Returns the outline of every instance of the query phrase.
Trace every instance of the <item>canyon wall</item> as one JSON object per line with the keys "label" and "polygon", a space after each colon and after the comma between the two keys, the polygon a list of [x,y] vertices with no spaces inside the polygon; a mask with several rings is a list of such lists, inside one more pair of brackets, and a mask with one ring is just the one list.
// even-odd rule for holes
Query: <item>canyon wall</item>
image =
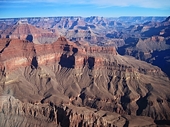
{"label": "canyon wall", "polygon": [[119,55],[114,47],[85,46],[80,44],[68,41],[65,37],[60,37],[57,41],[51,44],[43,44],[39,45],[30,42],[17,39],[0,39],[0,70],[1,68],[0,77],[0,111],[1,109],[0,115],[2,119],[0,125],[5,126],[58,126],[66,127],[69,126],[121,126],[155,126],[154,120],[170,120],[169,103],[170,103],[169,92],[169,80],[160,68],[135,59],[131,57]]}

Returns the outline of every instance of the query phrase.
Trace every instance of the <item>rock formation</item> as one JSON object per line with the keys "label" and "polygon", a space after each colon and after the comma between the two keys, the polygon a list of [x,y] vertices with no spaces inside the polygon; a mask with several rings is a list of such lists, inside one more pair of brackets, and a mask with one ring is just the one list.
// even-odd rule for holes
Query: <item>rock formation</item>
{"label": "rock formation", "polygon": [[8,27],[5,30],[1,31],[0,36],[1,34],[1,38],[5,38],[18,39],[27,40],[31,42],[38,43],[51,43],[57,40],[57,39],[59,35],[59,33],[54,33],[50,31],[41,29],[24,22],[24,24],[22,21],[18,21],[16,24]]}
{"label": "rock formation", "polygon": [[[129,55],[133,56],[138,59],[148,62],[154,65],[159,66],[170,78],[170,54],[169,56],[170,48],[170,38],[169,40],[170,34],[170,25],[169,16],[165,21],[161,22],[151,22],[145,23],[142,25],[135,25],[128,28],[127,31],[130,33],[125,41],[125,45],[119,48],[118,52],[122,55]],[[132,36],[133,34],[133,38]]]}
{"label": "rock formation", "polygon": [[[169,17],[164,21],[165,17],[131,17],[109,18],[93,16],[88,18],[76,17],[52,17],[36,18],[0,19],[0,114],[0,126],[38,126],[55,126],[59,127],[92,126],[123,126],[144,126],[169,125],[170,115],[170,87],[169,89],[170,81],[166,74],[169,74],[169,58],[170,40],[169,29],[170,23]],[[157,67],[135,59],[129,56],[121,56],[119,53],[133,56],[138,59],[146,61],[159,66]],[[118,52],[116,50],[118,47]]]}
{"label": "rock formation", "polygon": [[6,127],[11,126],[17,126],[26,127],[30,126],[41,127],[55,127],[53,126],[62,127],[72,127],[79,126],[83,127],[92,126],[129,126],[138,126],[140,121],[140,126],[149,126],[154,127],[156,126],[151,118],[139,116],[137,117],[122,116],[116,113],[114,113],[103,111],[98,111],[94,109],[88,109],[84,107],[66,106],[56,106],[51,103],[49,104],[40,104],[38,103],[34,104],[22,102],[12,96],[1,96],[0,101],[1,99],[0,117],[1,117],[0,122],[0,126]]}
{"label": "rock formation", "polygon": [[75,43],[70,41],[63,37],[59,37],[57,41],[51,44],[35,44],[25,40],[13,39],[8,38],[0,40],[0,106],[0,126],[63,126],[61,127],[75,126],[128,126],[156,126],[153,120],[169,120],[170,118],[169,106],[170,102],[170,86],[169,88],[170,82],[167,76],[157,67],[135,59],[131,57],[119,55],[114,47],[105,47],[82,45],[78,42]]}

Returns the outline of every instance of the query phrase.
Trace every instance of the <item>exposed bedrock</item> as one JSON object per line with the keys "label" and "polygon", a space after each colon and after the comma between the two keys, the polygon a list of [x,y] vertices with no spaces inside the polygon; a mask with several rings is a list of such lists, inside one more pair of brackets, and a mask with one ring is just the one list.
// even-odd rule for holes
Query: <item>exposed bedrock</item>
{"label": "exposed bedrock", "polygon": [[25,40],[36,43],[37,44],[51,43],[56,41],[59,36],[59,33],[54,33],[51,31],[46,30],[48,29],[44,29],[38,28],[30,24],[26,23],[22,23],[19,21],[14,25],[9,27],[2,31],[2,33],[0,30],[0,38],[5,38],[16,39],[20,39]]}
{"label": "exposed bedrock", "polygon": [[[170,82],[168,78],[159,68],[133,58],[118,55],[114,47],[109,48],[96,46],[94,47],[88,48],[69,41],[62,37],[60,37],[57,41],[52,44],[37,45],[26,41],[6,39],[1,39],[0,48],[1,48],[0,61],[0,77],[1,113],[2,120],[0,123],[3,126],[10,126],[7,124],[22,126],[102,126],[150,126],[156,126],[150,116],[155,120],[170,120],[170,92]],[[23,111],[24,108],[29,111]]]}
{"label": "exposed bedrock", "polygon": [[0,122],[0,126],[7,127],[11,126],[22,127],[27,127],[31,126],[40,127],[55,127],[53,126],[60,127],[72,127],[79,126],[83,127],[102,126],[108,126],[112,127],[117,126],[121,127],[126,126],[138,126],[140,122],[141,127],[142,126],[149,126],[154,127],[156,126],[151,118],[147,117],[122,116],[116,113],[114,113],[103,111],[98,111],[94,109],[88,109],[84,107],[66,106],[62,106],[64,105],[58,106],[52,104],[54,103],[46,104],[41,104],[39,103],[33,104],[22,102],[15,98],[11,96],[1,96],[0,101],[1,99],[0,118],[1,116]]}

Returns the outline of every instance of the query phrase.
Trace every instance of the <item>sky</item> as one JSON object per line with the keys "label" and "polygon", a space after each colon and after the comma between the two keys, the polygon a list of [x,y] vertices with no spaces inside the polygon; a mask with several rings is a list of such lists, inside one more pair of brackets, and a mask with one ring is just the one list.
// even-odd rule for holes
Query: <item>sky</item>
{"label": "sky", "polygon": [[0,0],[0,18],[10,18],[31,17],[47,17],[68,16],[80,16],[84,17],[95,16],[112,17],[129,16],[170,16],[170,0]]}

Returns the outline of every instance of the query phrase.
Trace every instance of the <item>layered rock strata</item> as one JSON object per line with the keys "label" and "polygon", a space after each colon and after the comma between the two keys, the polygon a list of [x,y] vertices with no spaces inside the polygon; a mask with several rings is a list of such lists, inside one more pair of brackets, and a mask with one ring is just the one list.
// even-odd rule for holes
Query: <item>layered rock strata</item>
{"label": "layered rock strata", "polygon": [[23,23],[19,21],[15,24],[15,25],[7,27],[6,29],[0,32],[0,37],[3,38],[19,39],[24,40],[28,40],[28,41],[40,44],[47,43],[51,43],[55,41],[56,41],[59,36],[59,33],[54,33],[51,31],[46,30],[44,29],[38,28],[34,26],[27,23]]}
{"label": "layered rock strata", "polygon": [[[169,104],[170,100],[169,95],[169,87],[170,83],[168,78],[159,68],[133,58],[119,55],[114,47],[102,47],[94,46],[90,47],[68,41],[64,37],[60,37],[57,41],[51,44],[46,44],[40,45],[17,39],[1,39],[0,42],[0,65],[1,71],[0,75],[1,115],[2,119],[0,123],[3,126],[15,125],[28,126],[86,126],[156,126],[150,116],[155,120],[170,120]],[[18,119],[22,122],[17,123]]]}

